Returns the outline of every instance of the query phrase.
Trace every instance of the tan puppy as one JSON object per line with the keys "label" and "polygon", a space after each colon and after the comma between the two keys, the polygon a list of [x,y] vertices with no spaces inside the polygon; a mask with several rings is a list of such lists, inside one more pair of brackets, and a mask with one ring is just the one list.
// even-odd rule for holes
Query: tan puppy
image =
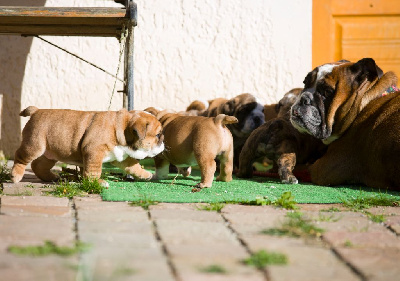
{"label": "tan puppy", "polygon": [[201,115],[209,117],[214,117],[219,114],[223,114],[233,116],[237,118],[238,122],[234,124],[228,124],[227,127],[232,133],[234,145],[234,165],[239,168],[239,154],[246,140],[254,129],[255,129],[265,122],[264,119],[263,107],[252,94],[244,93],[246,94],[241,94],[231,99],[219,98],[208,101],[209,105]]}
{"label": "tan puppy", "polygon": [[[166,148],[162,154],[158,155],[155,159],[156,170],[154,179],[165,179],[168,175],[170,163],[181,168],[186,168],[197,164],[201,172],[201,182],[195,186],[199,189],[212,186],[213,179],[216,168],[215,158],[220,159],[220,174],[216,179],[220,181],[232,181],[233,159],[233,144],[232,135],[225,125],[236,123],[237,119],[234,117],[221,114],[213,118],[198,116],[185,116],[181,114],[173,113],[167,111],[163,111],[158,113],[157,117],[163,126],[164,139]],[[184,177],[191,173],[185,169]]]}
{"label": "tan puppy", "polygon": [[45,181],[55,181],[58,177],[49,170],[59,161],[83,167],[83,176],[99,179],[102,171],[102,163],[108,162],[122,169],[136,178],[149,180],[153,177],[151,173],[142,169],[137,159],[142,159],[146,157],[153,157],[164,150],[161,124],[154,116],[146,112],[122,110],[118,111],[94,112],[52,109],[41,109],[31,106],[21,112],[20,116],[31,116],[22,133],[22,142],[15,154],[14,166],[11,173],[13,182],[17,183],[22,179],[26,165],[32,162],[32,169],[36,176]]}
{"label": "tan puppy", "polygon": [[325,65],[321,67],[325,69],[325,75],[318,75],[318,69],[309,73],[305,80],[305,89],[291,109],[291,122],[299,131],[307,133],[320,139],[329,146],[327,152],[310,167],[312,182],[321,185],[337,185],[349,183],[361,183],[375,188],[400,190],[400,172],[399,168],[400,152],[400,92],[396,91],[397,77],[393,72],[383,73],[372,58],[366,58],[354,63],[344,63],[337,65]]}

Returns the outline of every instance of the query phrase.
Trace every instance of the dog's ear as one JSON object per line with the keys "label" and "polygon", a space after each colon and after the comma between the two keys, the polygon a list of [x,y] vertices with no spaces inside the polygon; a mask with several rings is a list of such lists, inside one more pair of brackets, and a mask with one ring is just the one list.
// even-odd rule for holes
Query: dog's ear
{"label": "dog's ear", "polygon": [[383,73],[383,71],[376,65],[375,61],[371,58],[363,58],[356,63],[351,66],[350,68],[351,72],[355,75],[355,80],[359,83],[361,83],[366,79],[371,82],[378,78],[382,77]]}
{"label": "dog's ear", "polygon": [[317,78],[318,71],[318,67],[317,66],[314,70],[308,73],[303,82],[304,83],[304,87],[305,89],[313,87]]}
{"label": "dog's ear", "polygon": [[235,106],[235,100],[233,99],[231,100],[230,100],[220,106],[220,109],[218,113],[219,114],[233,115],[234,114]]}

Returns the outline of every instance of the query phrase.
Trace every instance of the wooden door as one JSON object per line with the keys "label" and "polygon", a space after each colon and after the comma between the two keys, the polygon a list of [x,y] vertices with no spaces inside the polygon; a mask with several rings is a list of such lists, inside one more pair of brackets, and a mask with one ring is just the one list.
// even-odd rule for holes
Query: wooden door
{"label": "wooden door", "polygon": [[326,63],[342,59],[346,59],[350,61],[357,61],[362,58],[369,57],[374,59],[384,72],[393,71],[400,77],[400,0],[313,0],[312,63],[314,67]]}

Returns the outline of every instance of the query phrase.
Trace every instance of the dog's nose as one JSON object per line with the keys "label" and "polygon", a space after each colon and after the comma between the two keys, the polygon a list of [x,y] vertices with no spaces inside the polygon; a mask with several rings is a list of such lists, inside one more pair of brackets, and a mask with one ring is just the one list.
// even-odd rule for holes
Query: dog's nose
{"label": "dog's nose", "polygon": [[299,116],[299,114],[298,110],[297,110],[294,108],[292,108],[292,115],[293,115],[297,117]]}

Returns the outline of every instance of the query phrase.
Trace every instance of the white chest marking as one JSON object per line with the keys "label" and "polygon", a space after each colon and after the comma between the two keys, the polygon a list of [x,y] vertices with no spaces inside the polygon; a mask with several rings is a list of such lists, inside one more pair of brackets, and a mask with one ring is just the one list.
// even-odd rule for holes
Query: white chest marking
{"label": "white chest marking", "polygon": [[103,162],[103,163],[116,161],[120,162],[124,161],[127,157],[129,157],[140,160],[145,158],[148,157],[153,157],[160,153],[164,150],[164,145],[163,143],[160,145],[155,147],[154,146],[152,150],[145,150],[141,149],[137,150],[132,150],[130,147],[126,146],[116,146],[104,157]]}

